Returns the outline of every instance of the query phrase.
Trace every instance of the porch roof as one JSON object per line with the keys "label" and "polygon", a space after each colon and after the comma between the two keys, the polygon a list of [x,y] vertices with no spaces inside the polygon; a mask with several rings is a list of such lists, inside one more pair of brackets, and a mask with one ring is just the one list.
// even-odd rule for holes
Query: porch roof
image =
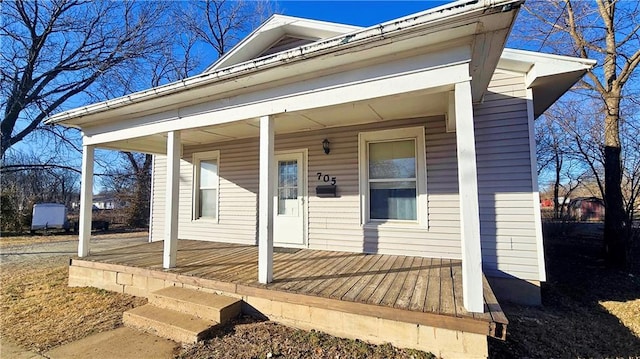
{"label": "porch roof", "polygon": [[309,74],[317,76],[322,72],[386,56],[394,56],[401,52],[423,50],[450,44],[464,44],[472,50],[469,72],[472,80],[472,93],[474,101],[479,101],[484,93],[500,56],[498,49],[502,49],[522,0],[461,0],[446,5],[331,38],[321,40],[289,50],[247,61],[211,71],[176,82],[57,114],[47,119],[45,123],[84,128],[106,122],[110,123],[134,118],[143,114],[158,113],[191,104],[210,101],[212,95],[219,96],[233,91],[246,92],[255,87]]}
{"label": "porch roof", "polygon": [[199,286],[232,294],[257,296],[297,304],[303,304],[352,313],[492,336],[504,339],[508,322],[487,281],[483,276],[484,313],[471,313],[464,309],[462,294],[462,271],[460,261],[456,260],[414,257],[282,248],[274,252],[274,281],[269,284],[259,284],[258,279],[258,246],[187,240],[179,240],[176,267],[169,269],[162,269],[162,241],[93,253],[86,257],[72,259],[70,265],[103,270],[110,270],[155,278],[186,285]]}

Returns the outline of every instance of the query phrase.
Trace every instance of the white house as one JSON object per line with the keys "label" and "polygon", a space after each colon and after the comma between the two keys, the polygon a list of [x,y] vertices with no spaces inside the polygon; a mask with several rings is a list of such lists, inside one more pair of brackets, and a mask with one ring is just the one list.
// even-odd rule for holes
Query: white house
{"label": "white house", "polygon": [[541,282],[546,280],[535,160],[534,120],[593,66],[594,62],[561,56],[503,48],[521,4],[520,0],[460,1],[366,28],[274,15],[200,75],[166,85],[54,115],[47,122],[80,128],[83,132],[83,178],[79,257],[89,255],[93,161],[95,147],[155,154],[150,241],[164,241],[164,268],[175,266],[177,239],[248,244],[259,246],[258,280],[263,284],[272,281],[273,246],[462,260],[463,306],[470,312],[483,312],[483,272],[500,298],[539,304]]}

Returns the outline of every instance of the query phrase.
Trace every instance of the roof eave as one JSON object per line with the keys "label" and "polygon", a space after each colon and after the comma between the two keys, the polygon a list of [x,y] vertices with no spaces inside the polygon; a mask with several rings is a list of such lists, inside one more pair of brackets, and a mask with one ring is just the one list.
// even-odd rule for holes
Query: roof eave
{"label": "roof eave", "polygon": [[[370,27],[349,34],[320,41],[294,49],[249,61],[208,73],[197,75],[180,81],[138,92],[118,98],[97,103],[60,113],[50,117],[44,122],[48,124],[62,124],[72,127],[77,127],[92,120],[86,118],[110,110],[180,93],[188,90],[274,67],[284,62],[291,62],[310,58],[348,47],[394,36],[413,31],[417,28],[426,27],[446,18],[471,14],[475,11],[481,11],[510,4],[520,4],[522,0],[461,0],[450,4]],[[436,25],[445,28],[449,23],[443,23]],[[84,121],[73,121],[84,117]],[[432,26],[428,31],[435,31]]]}
{"label": "roof eave", "polygon": [[534,118],[538,117],[564,94],[568,91],[590,70],[596,65],[595,60],[513,49],[504,49],[498,68],[521,73],[524,75],[526,87],[532,89],[534,105]]}

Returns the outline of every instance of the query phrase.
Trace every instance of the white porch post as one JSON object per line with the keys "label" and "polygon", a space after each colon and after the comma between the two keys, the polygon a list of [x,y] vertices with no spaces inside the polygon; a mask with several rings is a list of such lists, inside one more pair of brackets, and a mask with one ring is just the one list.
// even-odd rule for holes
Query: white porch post
{"label": "white porch post", "polygon": [[260,283],[266,284],[271,282],[273,278],[273,218],[274,202],[273,198],[274,192],[274,175],[273,171],[274,163],[274,121],[272,116],[264,116],[260,118],[260,149],[259,204],[259,231],[258,243],[259,249],[258,278]]}
{"label": "white porch post", "polygon": [[94,146],[90,145],[83,145],[82,164],[81,187],[81,198],[79,218],[79,234],[78,257],[86,257],[89,253],[89,243],[91,235],[92,219],[92,200],[94,165]]}
{"label": "white porch post", "polygon": [[175,267],[176,263],[177,250],[178,228],[179,184],[179,175],[181,151],[181,140],[179,131],[171,131],[167,133],[167,168],[166,191],[165,198],[166,202],[163,257],[163,268],[170,268]]}
{"label": "white porch post", "polygon": [[454,98],[458,172],[462,264],[462,279],[464,308],[470,312],[484,312],[483,296],[482,263],[478,195],[477,172],[473,112],[470,81],[456,83]]}

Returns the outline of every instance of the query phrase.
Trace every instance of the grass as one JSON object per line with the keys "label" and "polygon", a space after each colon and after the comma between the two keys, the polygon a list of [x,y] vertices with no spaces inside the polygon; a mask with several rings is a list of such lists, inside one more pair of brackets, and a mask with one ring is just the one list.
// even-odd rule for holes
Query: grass
{"label": "grass", "polygon": [[27,265],[2,265],[0,275],[0,321],[1,335],[8,337],[17,344],[25,348],[42,353],[52,348],[84,337],[90,334],[113,329],[122,325],[122,312],[133,307],[146,303],[146,299],[115,293],[93,288],[71,288],[67,286],[68,272],[66,257]]}
{"label": "grass", "polygon": [[[17,233],[2,233],[0,236],[0,248],[5,248],[9,246],[55,242],[74,241],[78,240],[78,233],[67,233],[62,230],[55,230],[46,234],[39,231],[32,235],[31,234]],[[91,238],[98,239],[126,238],[134,235],[136,236],[147,235],[149,232],[138,230],[140,229],[132,230],[117,229],[106,232],[94,231]]]}

